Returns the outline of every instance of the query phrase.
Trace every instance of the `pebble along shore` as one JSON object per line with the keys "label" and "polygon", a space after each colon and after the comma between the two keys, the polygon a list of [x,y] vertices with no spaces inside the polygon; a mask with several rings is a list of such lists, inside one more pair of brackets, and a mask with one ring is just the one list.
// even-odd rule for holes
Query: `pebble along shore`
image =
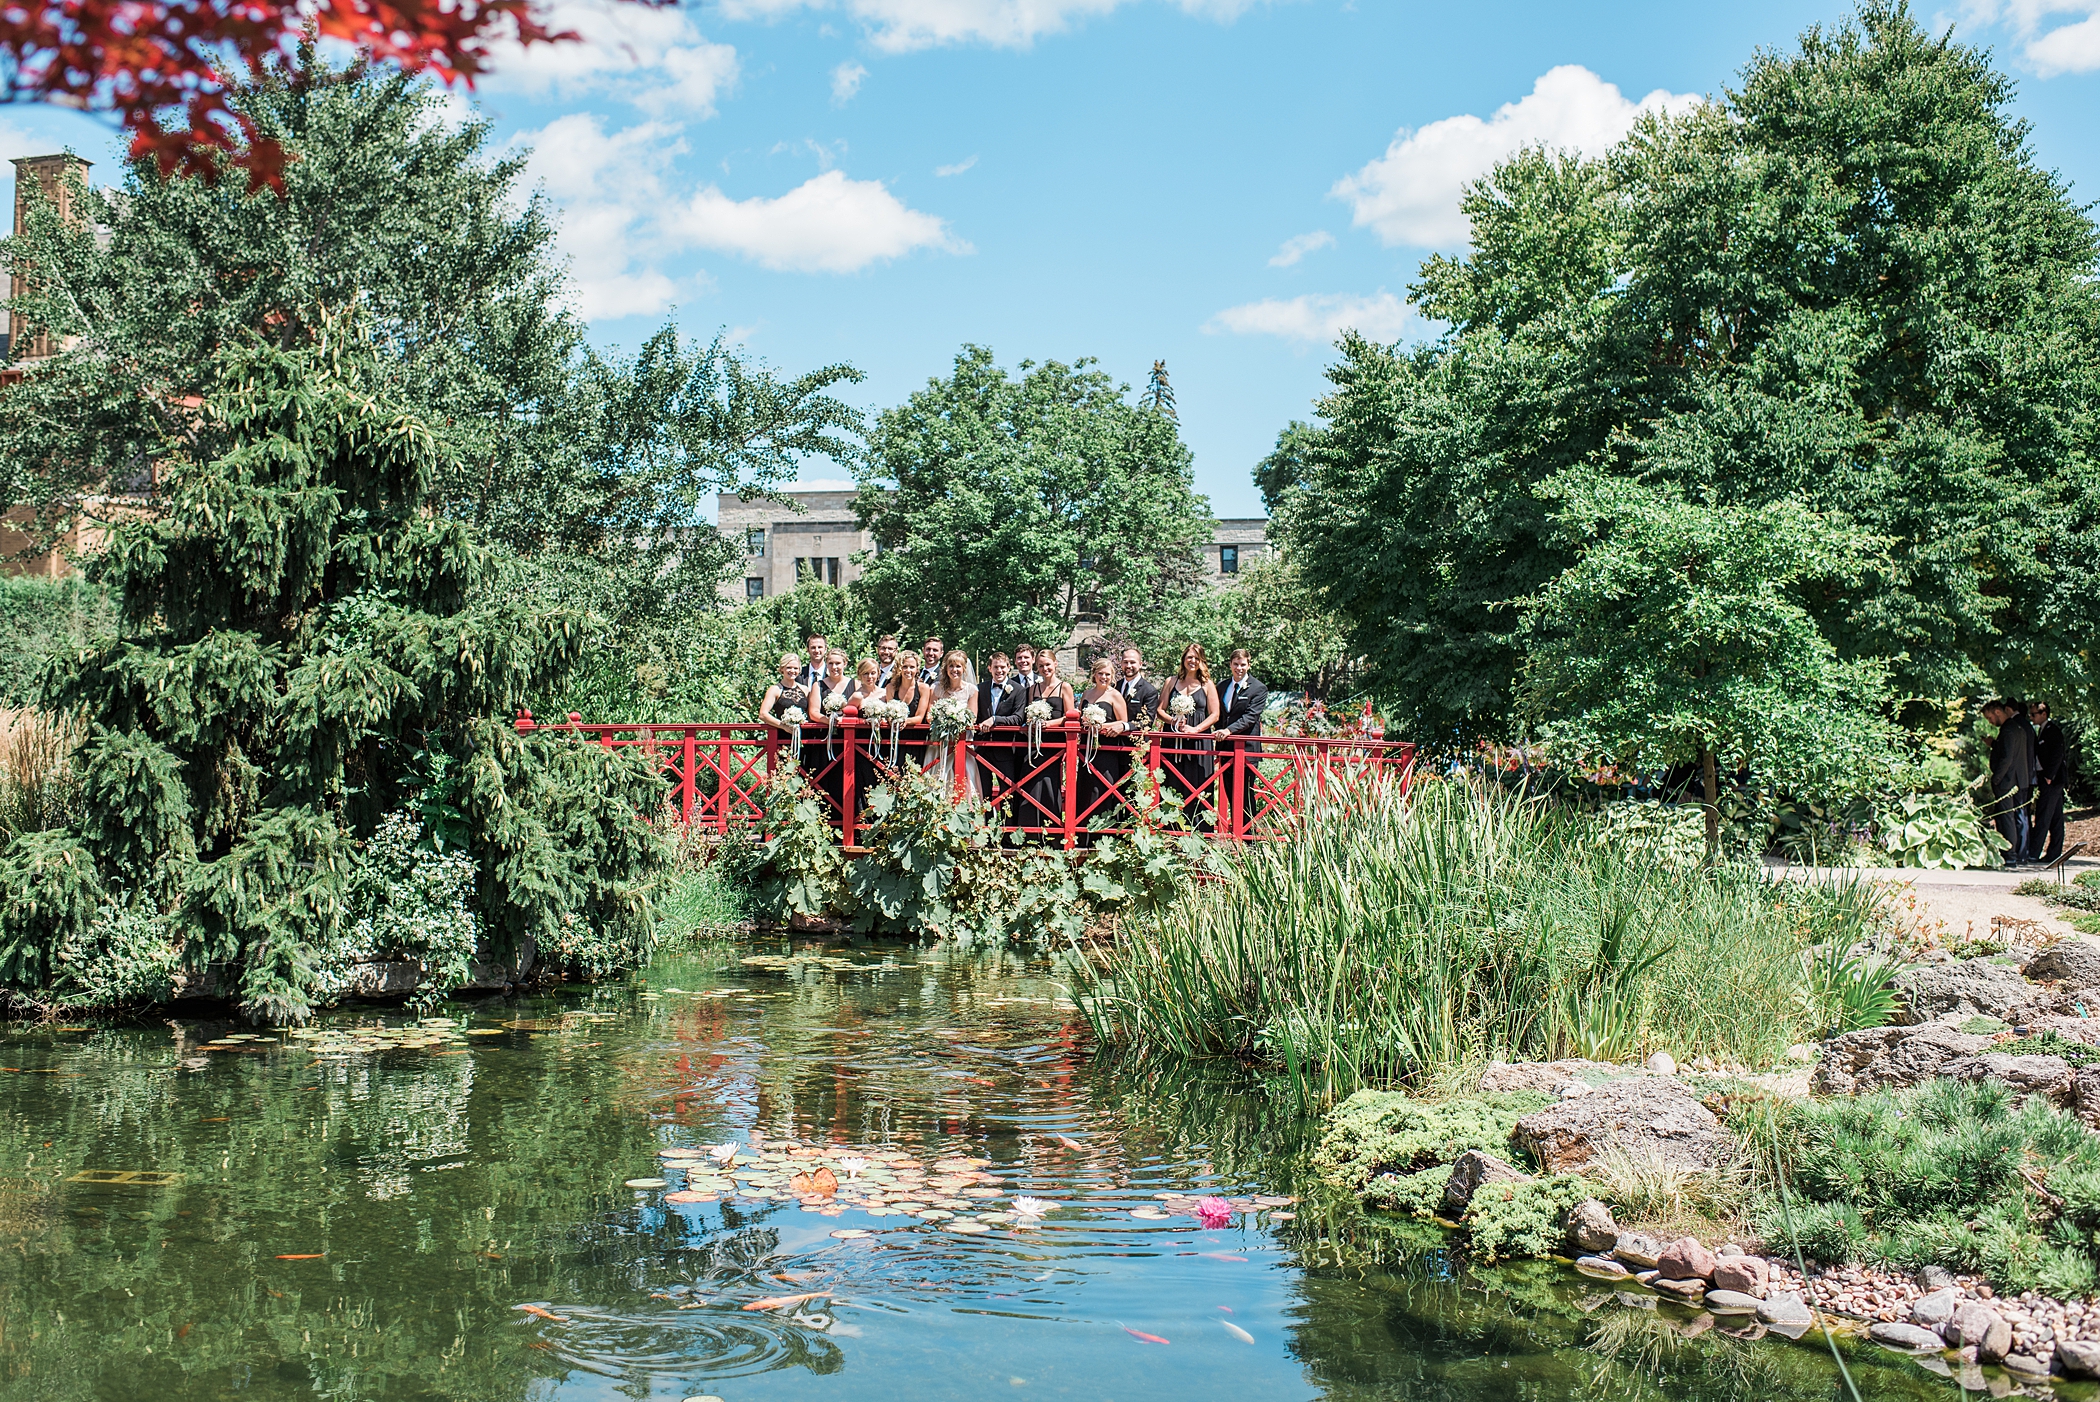
{"label": "pebble along shore", "polygon": [[[1576,1269],[1591,1279],[1646,1285],[1654,1297],[1618,1293],[1621,1305],[1651,1307],[1657,1298],[1725,1317],[1754,1315],[1766,1329],[1799,1338],[1821,1314],[1837,1332],[1852,1332],[1915,1358],[1924,1368],[1981,1390],[1986,1366],[2003,1368],[2005,1379],[2100,1378],[2100,1301],[2058,1300],[2032,1293],[2003,1298],[1981,1279],[1928,1268],[1915,1276],[1854,1266],[1810,1267],[1805,1277],[1791,1262],[1752,1253],[1730,1243],[1709,1249],[1692,1237],[1665,1242],[1638,1232],[1619,1233],[1591,1215],[1577,1245],[1593,1249],[1575,1261]],[[1592,1202],[1577,1210],[1601,1213],[1602,1205]]]}

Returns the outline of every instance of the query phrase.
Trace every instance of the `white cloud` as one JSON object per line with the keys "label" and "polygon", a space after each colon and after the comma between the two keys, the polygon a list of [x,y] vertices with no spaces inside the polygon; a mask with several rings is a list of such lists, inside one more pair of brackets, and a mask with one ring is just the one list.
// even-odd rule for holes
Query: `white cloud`
{"label": "white cloud", "polygon": [[831,81],[832,100],[836,104],[844,104],[857,94],[868,72],[865,66],[857,62],[849,61],[840,64],[832,70]]}
{"label": "white cloud", "polygon": [[1269,266],[1276,267],[1294,266],[1310,253],[1332,246],[1336,241],[1325,229],[1288,238],[1269,261]]}
{"label": "white cloud", "polygon": [[[2100,0],[1973,0],[1963,7],[1963,21],[1978,26],[2003,26],[2011,31],[2024,56],[2042,79],[2100,69]],[[2054,23],[2057,16],[2073,16],[2070,22]]]}
{"label": "white cloud", "polygon": [[1221,310],[1202,329],[1209,334],[1271,335],[1308,343],[1331,343],[1346,329],[1353,328],[1371,340],[1396,341],[1418,317],[1413,308],[1383,289],[1372,297],[1347,294],[1307,294],[1289,299],[1266,299]]}
{"label": "white cloud", "polygon": [[943,178],[952,177],[966,172],[975,166],[980,158],[974,154],[969,157],[957,163],[937,167],[934,171],[935,176]]}
{"label": "white cloud", "polygon": [[[1113,11],[1128,0],[725,0],[721,11],[731,19],[776,19],[803,9],[841,9],[860,22],[872,42],[886,51],[901,52],[948,44],[981,43],[1001,47],[1027,47],[1039,37],[1063,32],[1077,22]],[[1172,0],[1183,13],[1228,22],[1260,0]]]}
{"label": "white cloud", "polygon": [[706,40],[693,24],[688,10],[670,6],[657,7],[612,0],[556,0],[548,8],[548,28],[580,34],[581,41],[523,46],[508,41],[494,46],[492,86],[538,95],[549,93],[572,95],[602,90],[614,92],[648,109],[705,119],[714,115],[719,99],[734,87],[740,68],[734,47]]}
{"label": "white cloud", "polygon": [[1580,66],[1563,65],[1542,74],[1527,97],[1499,108],[1489,120],[1463,114],[1397,133],[1384,155],[1336,183],[1330,194],[1351,202],[1356,226],[1371,226],[1386,244],[1445,247],[1465,243],[1470,229],[1458,206],[1463,187],[1526,145],[1540,144],[1599,157],[1624,136],[1640,113],[1658,109],[1682,111],[1701,100],[1657,89],[1637,103],[1625,98],[1616,87]]}
{"label": "white cloud", "polygon": [[527,164],[527,179],[542,185],[561,211],[558,245],[568,259],[576,313],[590,320],[660,312],[675,300],[679,289],[673,280],[649,264],[661,243],[650,225],[650,212],[663,204],[669,161],[685,149],[676,126],[649,121],[608,135],[590,112],[565,115],[525,138],[533,148]]}
{"label": "white cloud", "polygon": [[677,216],[673,236],[690,245],[745,257],[773,270],[848,273],[928,247],[961,254],[974,251],[938,217],[909,209],[879,181],[855,181],[833,169],[776,198],[731,199],[712,185],[699,190]]}

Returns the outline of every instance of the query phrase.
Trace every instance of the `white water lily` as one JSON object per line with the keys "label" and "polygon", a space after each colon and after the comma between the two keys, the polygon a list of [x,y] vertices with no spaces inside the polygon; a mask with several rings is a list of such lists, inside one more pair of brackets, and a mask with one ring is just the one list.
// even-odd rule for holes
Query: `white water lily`
{"label": "white water lily", "polygon": [[718,1145],[708,1146],[707,1151],[710,1157],[726,1167],[732,1163],[739,1151],[739,1146],[733,1142],[726,1142]]}
{"label": "white water lily", "polygon": [[859,1173],[868,1167],[870,1161],[864,1157],[856,1156],[849,1156],[838,1159],[839,1166],[845,1170],[850,1180],[857,1179]]}
{"label": "white water lily", "polygon": [[1022,1220],[1020,1225],[1030,1225],[1058,1207],[1058,1203],[1029,1196],[1016,1196],[1009,1205],[1013,1215]]}

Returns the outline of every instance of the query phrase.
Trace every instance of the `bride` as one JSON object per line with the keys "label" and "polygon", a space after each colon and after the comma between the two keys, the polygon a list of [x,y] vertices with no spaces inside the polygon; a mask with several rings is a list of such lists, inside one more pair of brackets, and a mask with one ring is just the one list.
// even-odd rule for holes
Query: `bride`
{"label": "bride", "polygon": [[[943,713],[960,714],[960,727],[942,743],[929,743],[922,764],[923,769],[953,783],[956,742],[966,736],[977,721],[979,689],[967,655],[958,648],[945,654],[940,665],[937,683],[931,687],[926,711],[934,737],[943,735]],[[973,800],[982,797],[975,765],[961,760],[964,777],[961,794]]]}

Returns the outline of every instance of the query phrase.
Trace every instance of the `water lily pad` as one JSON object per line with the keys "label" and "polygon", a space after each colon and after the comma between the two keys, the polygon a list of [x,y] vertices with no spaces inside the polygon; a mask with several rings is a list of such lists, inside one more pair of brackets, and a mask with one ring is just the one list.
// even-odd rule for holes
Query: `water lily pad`
{"label": "water lily pad", "polygon": [[686,1204],[706,1202],[715,1200],[712,1195],[689,1190],[665,1193],[663,1200],[667,1203]]}
{"label": "water lily pad", "polygon": [[922,1220],[938,1222],[948,1220],[954,1217],[954,1213],[938,1209],[926,1209],[915,1214]]}
{"label": "water lily pad", "polygon": [[846,1240],[860,1239],[868,1237],[873,1234],[864,1229],[840,1229],[830,1233],[831,1238]]}
{"label": "water lily pad", "polygon": [[1130,1214],[1133,1218],[1150,1221],[1158,1221],[1169,1220],[1170,1214],[1151,1208],[1141,1208],[1132,1210]]}
{"label": "water lily pad", "polygon": [[624,1186],[633,1189],[653,1189],[667,1186],[666,1179],[645,1177],[625,1180]]}
{"label": "water lily pad", "polygon": [[992,1228],[982,1221],[971,1219],[958,1218],[947,1225],[950,1230],[970,1234],[980,1234],[989,1232]]}

